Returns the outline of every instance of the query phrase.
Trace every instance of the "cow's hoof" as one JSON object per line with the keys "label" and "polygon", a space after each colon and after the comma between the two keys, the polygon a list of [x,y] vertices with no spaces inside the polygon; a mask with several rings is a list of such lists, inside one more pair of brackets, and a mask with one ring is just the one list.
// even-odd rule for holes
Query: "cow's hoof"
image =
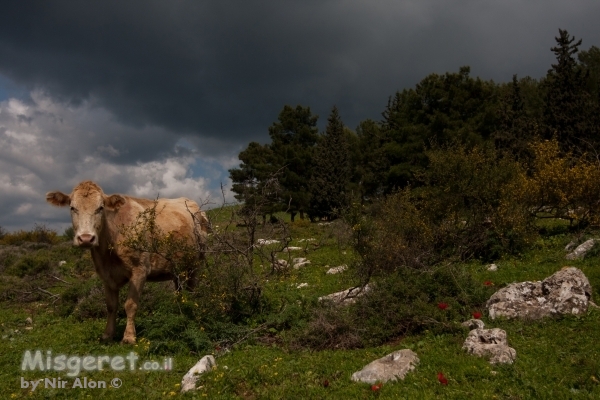
{"label": "cow's hoof", "polygon": [[136,344],[136,340],[135,337],[124,337],[121,343],[123,344],[127,344],[131,345]]}
{"label": "cow's hoof", "polygon": [[111,342],[113,340],[113,336],[111,335],[106,335],[104,333],[100,339],[100,342],[105,343]]}

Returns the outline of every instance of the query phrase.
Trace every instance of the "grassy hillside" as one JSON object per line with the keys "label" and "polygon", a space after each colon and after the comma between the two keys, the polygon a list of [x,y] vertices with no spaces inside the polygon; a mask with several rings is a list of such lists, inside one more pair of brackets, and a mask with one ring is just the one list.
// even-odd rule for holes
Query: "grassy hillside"
{"label": "grassy hillside", "polygon": [[[1,398],[91,398],[98,396],[114,399],[182,397],[187,398],[300,399],[381,398],[516,399],[539,398],[600,398],[600,310],[591,308],[585,316],[522,322],[483,319],[488,328],[499,327],[507,331],[509,345],[517,350],[517,361],[512,365],[491,366],[487,361],[465,354],[461,347],[468,333],[467,329],[438,330],[433,326],[418,333],[396,337],[377,347],[314,351],[297,340],[319,307],[316,298],[359,283],[352,264],[355,259],[347,229],[338,223],[326,225],[286,221],[292,245],[304,248],[292,253],[292,257],[307,257],[312,263],[301,268],[274,273],[270,265],[256,258],[254,272],[262,278],[264,302],[258,312],[236,324],[206,320],[188,320],[187,303],[174,293],[172,283],[150,283],[146,287],[137,318],[138,342],[137,346],[124,346],[115,341],[106,345],[98,340],[105,325],[103,294],[88,254],[65,243],[52,245],[18,244],[0,246],[0,331],[0,372]],[[580,261],[566,261],[564,247],[574,237],[565,228],[554,226],[537,240],[526,253],[497,260],[498,272],[487,271],[486,265],[476,260],[460,265],[491,293],[511,282],[543,279],[567,265],[582,269],[590,281],[597,300],[600,281],[597,252]],[[21,364],[26,350],[78,356],[126,356],[132,351],[138,353],[139,361],[173,359],[171,371],[122,370],[81,371],[78,378],[107,382],[107,389],[70,388],[76,378],[67,376],[67,371],[21,371]],[[413,349],[421,359],[419,365],[404,381],[385,384],[374,392],[370,385],[350,382],[350,375],[375,359],[403,348]],[[198,379],[199,390],[181,396],[178,389],[182,376],[205,354],[215,354],[219,367]],[[43,378],[60,378],[68,382],[66,389],[22,388],[22,380],[33,381]],[[119,339],[125,329],[122,291],[117,333]],[[326,275],[327,268],[347,264],[350,269],[338,275]],[[456,310],[457,322],[470,319],[470,310]],[[441,371],[448,380],[448,386],[441,385],[436,377]],[[116,377],[122,381],[121,388],[111,388],[110,383]],[[225,224],[225,216],[214,215],[215,225]],[[259,230],[257,238],[269,232]]]}

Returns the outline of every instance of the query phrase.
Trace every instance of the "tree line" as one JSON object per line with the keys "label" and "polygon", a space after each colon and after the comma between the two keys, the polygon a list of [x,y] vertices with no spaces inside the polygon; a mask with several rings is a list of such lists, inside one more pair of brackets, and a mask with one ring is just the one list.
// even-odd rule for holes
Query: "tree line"
{"label": "tree line", "polygon": [[390,97],[379,121],[365,119],[354,131],[345,126],[337,108],[333,106],[324,132],[318,132],[317,118],[307,106],[284,106],[277,119],[268,129],[271,142],[266,144],[252,142],[239,154],[240,166],[229,170],[236,199],[248,206],[260,204],[264,216],[286,210],[293,218],[337,218],[354,202],[364,203],[407,187],[418,187],[424,183],[423,175],[431,163],[430,150],[456,144],[470,149],[479,146],[492,146],[497,157],[518,161],[527,168],[533,168],[535,155],[531,142],[556,139],[560,151],[600,161],[600,48],[593,46],[584,51],[578,50],[582,42],[560,28],[555,45],[551,50],[557,58],[545,76],[538,80],[529,77],[519,78],[515,75],[510,83],[498,83],[471,77],[469,66],[461,67],[458,72],[428,75],[413,88],[398,91]]}

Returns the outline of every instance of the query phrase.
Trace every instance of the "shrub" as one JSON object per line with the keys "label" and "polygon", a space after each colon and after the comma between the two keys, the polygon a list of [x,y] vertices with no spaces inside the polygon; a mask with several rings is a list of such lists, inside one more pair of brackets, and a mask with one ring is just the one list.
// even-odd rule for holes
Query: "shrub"
{"label": "shrub", "polygon": [[355,204],[346,217],[354,233],[354,246],[361,259],[357,269],[361,282],[372,284],[372,289],[353,306],[341,310],[324,307],[319,309],[301,336],[300,343],[316,348],[374,346],[396,337],[415,332],[425,328],[443,331],[462,329],[458,323],[468,318],[473,310],[481,307],[490,293],[457,263],[475,257],[487,260],[496,258],[505,253],[518,252],[529,242],[535,233],[532,216],[517,194],[522,183],[521,166],[515,162],[502,157],[490,146],[468,148],[458,143],[428,150],[429,167],[418,174],[421,185],[416,188],[406,188],[375,202],[369,207]]}
{"label": "shrub", "polygon": [[25,250],[19,247],[15,246],[2,246],[0,249],[0,273],[4,271],[9,267],[13,265],[19,258],[26,254]]}
{"label": "shrub", "polygon": [[561,152],[558,140],[552,140],[533,142],[532,147],[535,158],[531,170],[527,174],[522,172],[520,178],[520,185],[516,186],[515,193],[522,202],[528,206],[531,213],[539,218],[558,218],[574,222],[583,227],[592,224],[597,226],[600,222],[600,204],[598,200],[600,196],[600,167],[596,160],[592,161],[586,154],[577,157],[571,152]]}
{"label": "shrub", "polygon": [[519,165],[512,161],[500,158],[492,147],[478,147],[468,149],[461,145],[454,145],[429,151],[430,167],[419,175],[423,186],[415,188],[406,188],[372,204],[369,219],[365,212],[355,206],[348,219],[353,227],[356,249],[363,259],[363,276],[368,277],[375,273],[387,273],[402,268],[426,269],[444,260],[451,259],[465,260],[474,257],[489,260],[497,258],[504,252],[514,253],[520,251],[534,236],[533,218],[515,192],[521,178]]}
{"label": "shrub", "polygon": [[46,251],[41,251],[33,254],[27,254],[22,257],[12,265],[6,269],[6,274],[13,275],[20,277],[35,275],[49,271],[51,267],[51,261],[49,255]]}
{"label": "shrub", "polygon": [[61,240],[55,231],[48,228],[42,224],[40,225],[36,224],[33,230],[29,231],[20,230],[15,232],[5,234],[0,240],[0,244],[15,245],[19,245],[25,242],[29,242],[51,244],[58,244]]}
{"label": "shrub", "polygon": [[66,228],[63,234],[63,237],[67,240],[72,241],[74,238],[75,233],[73,227],[71,226],[67,228]]}
{"label": "shrub", "polygon": [[306,328],[295,339],[296,344],[318,349],[333,348],[351,348],[376,346],[405,335],[428,329],[438,332],[451,332],[464,329],[458,323],[470,318],[473,310],[481,309],[493,290],[476,281],[463,269],[450,264],[430,271],[421,271],[413,269],[400,269],[372,283],[372,289],[351,306],[323,306],[315,310],[313,317]]}

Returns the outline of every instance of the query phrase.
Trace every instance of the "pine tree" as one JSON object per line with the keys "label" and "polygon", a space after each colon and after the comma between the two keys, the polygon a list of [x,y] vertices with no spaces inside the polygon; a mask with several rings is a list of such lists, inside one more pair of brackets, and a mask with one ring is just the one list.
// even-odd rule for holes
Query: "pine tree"
{"label": "pine tree", "polygon": [[502,151],[518,160],[528,160],[533,156],[530,151],[528,144],[535,136],[538,124],[535,117],[529,115],[525,107],[525,103],[521,91],[521,86],[516,73],[506,93],[501,96],[498,106],[498,130],[492,135],[496,147]]}
{"label": "pine tree", "polygon": [[289,211],[292,221],[299,212],[302,219],[310,204],[310,194],[308,188],[309,180],[312,174],[313,157],[314,147],[318,140],[317,116],[312,115],[309,107],[303,107],[299,105],[295,108],[286,105],[280,113],[277,121],[268,129],[272,142],[269,146],[274,158],[274,162],[281,170],[279,181],[282,188],[281,198],[281,209]]}
{"label": "pine tree", "polygon": [[573,149],[582,152],[587,150],[594,145],[596,129],[588,119],[590,104],[590,95],[586,89],[588,76],[585,70],[579,66],[575,58],[582,40],[576,41],[575,37],[571,37],[566,30],[559,29],[559,37],[555,38],[557,46],[550,49],[555,53],[557,61],[548,72],[545,83],[546,89],[546,97],[544,113],[545,133],[546,138],[552,138],[555,134],[564,149]]}
{"label": "pine tree", "polygon": [[274,157],[269,145],[262,145],[256,142],[251,142],[246,149],[241,152],[238,156],[241,162],[240,167],[231,169],[229,171],[232,182],[232,190],[235,194],[234,196],[238,201],[243,202],[245,207],[257,210],[262,215],[264,220],[267,214],[272,214],[280,210],[280,194],[277,189],[279,185],[273,184],[273,179],[277,178],[278,167],[274,162]]}
{"label": "pine tree", "polygon": [[327,217],[333,219],[339,217],[344,209],[348,206],[350,197],[348,191],[351,178],[351,155],[348,140],[337,108],[334,106],[329,117],[325,133],[322,134],[316,147],[313,163],[313,174],[311,178],[309,188],[311,196],[310,209],[310,216],[320,218]]}

